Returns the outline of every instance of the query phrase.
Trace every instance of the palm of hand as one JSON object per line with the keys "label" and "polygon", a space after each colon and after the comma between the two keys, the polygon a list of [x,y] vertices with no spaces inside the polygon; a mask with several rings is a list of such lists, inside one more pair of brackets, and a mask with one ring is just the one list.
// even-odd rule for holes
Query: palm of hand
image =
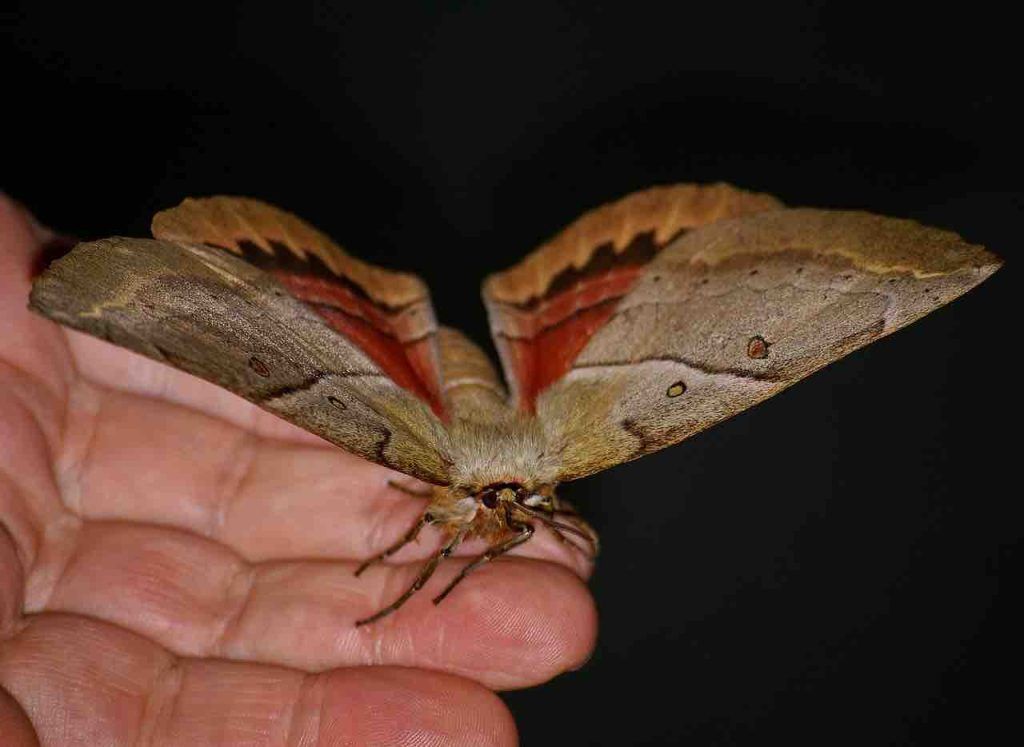
{"label": "palm of hand", "polygon": [[[31,265],[47,235],[9,201],[0,199],[0,617],[0,743],[33,744],[33,728],[42,744],[472,744],[514,744],[516,730],[504,705],[488,690],[529,686],[581,664],[594,642],[596,623],[581,558],[542,532],[520,554],[479,570],[437,609],[427,593],[414,597],[397,615],[362,629],[352,625],[404,590],[435,543],[426,538],[356,579],[355,566],[399,536],[421,511],[423,505],[387,484],[399,475],[351,456],[204,382],[36,317],[25,309]],[[447,562],[438,573],[440,589],[465,560]],[[459,552],[464,556],[481,550],[473,544]]]}

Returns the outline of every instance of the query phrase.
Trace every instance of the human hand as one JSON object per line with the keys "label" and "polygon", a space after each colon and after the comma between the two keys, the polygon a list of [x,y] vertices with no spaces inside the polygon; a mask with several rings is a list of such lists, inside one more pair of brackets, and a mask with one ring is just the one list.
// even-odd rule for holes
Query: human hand
{"label": "human hand", "polygon": [[[423,509],[422,503],[387,484],[416,482],[343,452],[211,384],[37,317],[26,309],[32,265],[52,235],[0,195],[0,743],[6,745],[195,744],[507,745],[517,742],[511,715],[491,690],[532,686],[583,663],[595,642],[597,614],[583,581],[591,570],[584,559],[543,531],[519,551],[476,572],[435,608],[430,587],[389,618],[357,629],[353,622],[379,609],[406,587],[439,538],[424,531],[421,541],[355,579],[358,563],[397,539]],[[466,560],[444,562],[433,583],[442,589]],[[465,558],[483,549],[473,542],[457,553]]]}

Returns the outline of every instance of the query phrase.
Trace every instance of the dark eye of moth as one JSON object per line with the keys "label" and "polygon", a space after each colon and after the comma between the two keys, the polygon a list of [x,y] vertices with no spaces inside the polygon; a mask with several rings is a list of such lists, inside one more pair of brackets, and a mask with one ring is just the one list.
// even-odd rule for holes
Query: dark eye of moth
{"label": "dark eye of moth", "polygon": [[670,385],[666,391],[666,395],[671,398],[677,397],[683,394],[687,388],[684,382],[680,380]]}
{"label": "dark eye of moth", "polygon": [[768,344],[762,336],[758,335],[749,339],[747,347],[747,354],[750,359],[765,359],[768,355]]}
{"label": "dark eye of moth", "polygon": [[335,407],[344,410],[348,407],[338,398],[330,394],[327,398],[328,402]]}
{"label": "dark eye of moth", "polygon": [[494,509],[497,505],[497,492],[492,490],[488,490],[481,494],[481,500],[484,506],[490,509]]}
{"label": "dark eye of moth", "polygon": [[265,363],[255,356],[252,356],[249,360],[249,367],[258,375],[262,377],[270,377],[270,369]]}

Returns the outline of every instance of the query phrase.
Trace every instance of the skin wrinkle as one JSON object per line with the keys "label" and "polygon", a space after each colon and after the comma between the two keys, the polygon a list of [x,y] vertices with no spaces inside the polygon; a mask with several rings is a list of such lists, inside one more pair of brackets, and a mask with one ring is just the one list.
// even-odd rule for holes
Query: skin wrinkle
{"label": "skin wrinkle", "polygon": [[54,593],[70,566],[76,554],[82,535],[83,521],[73,514],[67,513],[45,526],[41,550],[34,565],[29,569],[26,578],[25,613],[33,613],[48,609]]}
{"label": "skin wrinkle", "polygon": [[[55,476],[62,504],[67,511],[77,517],[82,516],[82,479],[96,439],[100,415],[106,391],[79,379],[69,388],[61,437],[60,449],[54,461]],[[77,455],[70,453],[69,436],[81,427],[85,432],[85,442],[79,447]],[[86,420],[84,427],[79,425],[78,420]],[[72,405],[85,405],[76,407]]]}
{"label": "skin wrinkle", "polygon": [[[167,655],[165,663],[158,670],[155,674],[143,701],[139,723],[139,732],[136,736],[137,747],[146,747],[155,743],[155,734],[168,705],[173,705],[180,691],[182,676],[182,669],[180,660],[172,655]],[[166,681],[172,685],[167,693],[160,685]]]}
{"label": "skin wrinkle", "polygon": [[316,713],[316,723],[315,727],[316,733],[316,740],[314,744],[319,745],[324,721],[324,711],[326,703],[325,682],[323,674],[314,674],[312,675],[306,675],[314,678],[310,686],[310,691],[316,691],[319,701]]}
{"label": "skin wrinkle", "polygon": [[291,698],[287,709],[287,713],[281,719],[285,726],[281,732],[284,738],[283,745],[290,745],[294,743],[292,736],[295,730],[298,708],[301,701],[303,689],[308,675],[303,673],[296,684],[294,697]]}
{"label": "skin wrinkle", "polygon": [[[19,501],[27,509],[26,515],[32,525],[30,529],[35,536],[31,539],[18,540],[21,532],[15,532],[13,526],[8,526],[21,562],[25,568],[29,568],[35,563],[39,553],[41,540],[46,531],[47,515],[53,513],[48,509],[53,508],[59,512],[63,511],[63,504],[59,497],[59,487],[54,474],[50,474],[49,486],[53,493],[49,497],[41,495],[24,484],[24,480],[19,480],[15,471],[0,464],[0,477],[10,485],[12,490],[11,501]],[[28,415],[37,429],[48,449],[50,448],[44,429],[32,409],[27,407],[19,399],[18,404]],[[47,455],[52,457],[52,451]],[[47,463],[53,462],[48,458]]]}
{"label": "skin wrinkle", "polygon": [[[257,569],[245,561],[240,559],[241,565],[231,579],[226,588],[226,605],[228,609],[225,615],[224,622],[214,634],[212,639],[208,646],[208,651],[220,657],[229,658],[227,652],[227,644],[239,627],[247,609],[256,583]],[[239,598],[232,610],[229,604],[233,591],[240,581],[242,585],[242,592],[233,594]]]}
{"label": "skin wrinkle", "polygon": [[[56,389],[43,377],[34,374],[25,368],[22,364],[14,362],[6,357],[0,357],[0,363],[6,368],[15,372],[38,385],[46,395],[52,399],[55,406],[63,401],[67,401],[67,392]],[[77,377],[77,373],[72,369],[64,380],[65,389]],[[63,339],[63,333],[59,335]]]}
{"label": "skin wrinkle", "polygon": [[224,486],[218,492],[217,509],[211,512],[211,521],[207,536],[214,538],[222,537],[232,509],[243,493],[243,489],[250,478],[259,452],[259,439],[247,430],[242,430],[234,449],[230,451],[225,459],[224,466],[217,481]]}
{"label": "skin wrinkle", "polygon": [[37,409],[39,397],[35,391],[31,396],[24,396],[21,388],[13,384],[6,383],[6,379],[13,374],[17,376],[25,386],[33,388],[44,393],[51,401],[46,404],[54,410],[62,409],[63,404],[67,402],[67,397],[62,397],[51,389],[44,380],[33,375],[20,365],[0,357],[0,374],[5,378],[4,393],[13,396],[30,414],[46,441],[51,464],[55,449],[55,441],[59,440],[60,432],[54,432],[54,428],[47,428]]}
{"label": "skin wrinkle", "polygon": [[[9,515],[0,517],[0,526],[8,533],[11,538],[24,575],[26,569],[32,567],[35,562],[39,552],[42,539],[42,532],[39,526],[31,522],[36,519],[28,510],[29,521],[18,521],[18,525],[27,524],[24,530],[18,531],[12,526],[14,517]],[[23,491],[4,467],[0,467],[0,488],[5,482],[9,487],[9,500],[13,506],[16,502],[23,506],[25,502],[21,498]]]}

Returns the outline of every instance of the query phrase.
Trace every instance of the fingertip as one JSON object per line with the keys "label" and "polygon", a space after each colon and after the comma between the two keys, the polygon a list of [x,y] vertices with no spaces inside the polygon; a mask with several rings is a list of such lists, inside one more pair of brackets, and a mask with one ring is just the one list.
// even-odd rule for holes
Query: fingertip
{"label": "fingertip", "polygon": [[[522,558],[507,558],[472,573],[437,607],[431,603],[433,584],[396,614],[364,628],[365,645],[425,667],[453,672],[476,680],[493,689],[515,689],[539,684],[567,671],[579,668],[590,656],[597,638],[597,613],[593,598],[578,576],[562,565]],[[437,580],[436,591],[445,585]]]}
{"label": "fingertip", "polygon": [[467,616],[484,636],[482,643],[490,649],[485,660],[491,666],[483,682],[496,689],[516,689],[540,684],[568,671],[579,669],[590,657],[596,644],[598,621],[596,605],[587,585],[569,568],[561,564],[525,559],[515,559],[504,567],[493,567],[496,587],[487,594],[482,589],[463,603],[470,607]]}
{"label": "fingertip", "polygon": [[366,667],[333,671],[323,676],[323,690],[318,699],[319,742],[334,744],[434,746],[510,747],[519,743],[516,728],[509,710],[496,695],[480,685],[452,675],[395,667]]}

